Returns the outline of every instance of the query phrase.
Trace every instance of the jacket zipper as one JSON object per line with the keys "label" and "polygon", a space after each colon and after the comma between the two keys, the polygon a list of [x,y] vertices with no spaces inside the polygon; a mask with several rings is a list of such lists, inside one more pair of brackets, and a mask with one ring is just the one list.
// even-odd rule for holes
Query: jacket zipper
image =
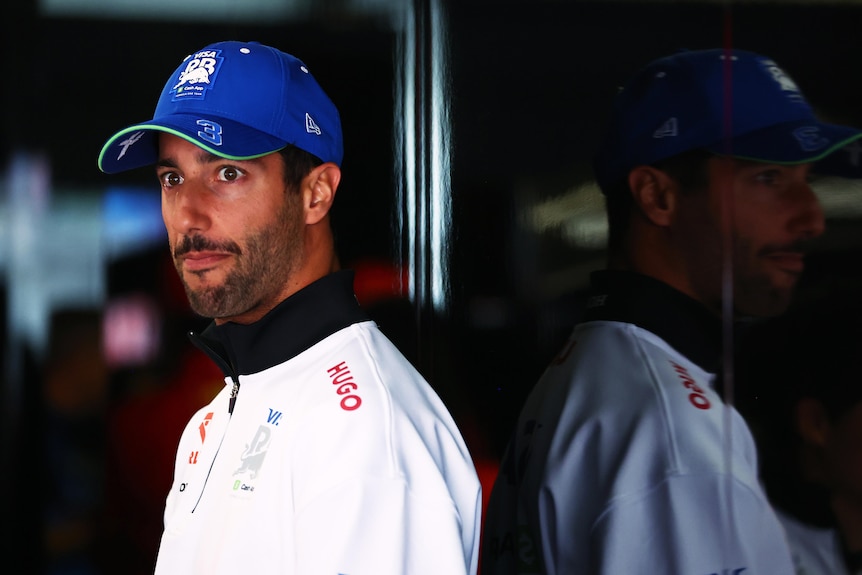
{"label": "jacket zipper", "polygon": [[230,395],[229,402],[228,411],[229,415],[232,415],[235,405],[240,386],[238,379],[232,375],[233,384]]}
{"label": "jacket zipper", "polygon": [[[226,358],[219,353],[202,338],[193,332],[189,332],[188,335],[192,342],[216,363],[223,372],[229,374],[232,381],[232,386],[228,405],[229,421],[233,413],[240,387],[240,383],[236,371]],[[226,429],[220,439],[218,447],[215,454],[212,459],[197,500],[191,512],[194,513],[198,506],[206,488],[216,459],[219,453],[226,434]]]}

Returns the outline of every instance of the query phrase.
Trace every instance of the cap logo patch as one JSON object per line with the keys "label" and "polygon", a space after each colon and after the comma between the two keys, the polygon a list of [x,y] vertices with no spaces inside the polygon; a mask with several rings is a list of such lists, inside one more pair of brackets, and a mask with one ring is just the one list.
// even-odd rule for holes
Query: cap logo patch
{"label": "cap logo patch", "polygon": [[801,149],[807,152],[814,152],[822,149],[829,145],[829,139],[822,136],[817,125],[798,128],[792,132],[799,143]]}
{"label": "cap logo patch", "polygon": [[143,137],[144,133],[143,131],[138,131],[129,136],[130,137],[118,143],[121,148],[119,155],[117,156],[117,160],[120,160],[126,153],[129,147],[130,147],[137,142]]}
{"label": "cap logo patch", "polygon": [[307,133],[311,133],[315,134],[319,136],[322,132],[320,128],[307,112],[305,116],[306,124],[306,129]]}
{"label": "cap logo patch", "polygon": [[765,60],[763,63],[767,71],[780,86],[782,90],[796,92],[800,91],[795,82],[774,62],[770,60]]}
{"label": "cap logo patch", "polygon": [[215,146],[221,146],[223,142],[223,136],[222,138],[223,129],[221,125],[212,121],[204,119],[199,119],[195,123],[202,128],[197,132],[197,136],[201,139]]}
{"label": "cap logo patch", "polygon": [[204,50],[187,58],[185,67],[180,73],[171,91],[173,101],[191,98],[196,99],[204,98],[206,91],[212,87],[224,58],[220,56],[221,50]]}
{"label": "cap logo patch", "polygon": [[653,138],[659,139],[667,137],[673,137],[678,135],[678,123],[676,117],[671,117],[653,133]]}

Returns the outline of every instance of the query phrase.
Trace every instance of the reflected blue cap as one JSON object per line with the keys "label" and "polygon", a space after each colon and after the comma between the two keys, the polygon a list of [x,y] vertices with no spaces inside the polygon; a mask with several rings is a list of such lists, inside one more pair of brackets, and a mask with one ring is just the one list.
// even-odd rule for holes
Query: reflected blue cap
{"label": "reflected blue cap", "polygon": [[102,148],[98,162],[102,172],[114,173],[153,164],[157,161],[159,132],[172,133],[220,157],[236,160],[246,160],[269,154],[291,144],[327,162],[340,165],[343,157],[343,145],[340,119],[337,109],[302,62],[294,56],[256,42],[227,41],[212,44],[186,57],[164,86],[152,119],[123,129],[110,138]]}
{"label": "reflected blue cap", "polygon": [[818,171],[853,177],[862,176],[862,170],[851,145],[862,136],[862,130],[820,122],[795,82],[770,58],[742,50],[712,49],[682,52],[653,61],[638,72],[619,92],[613,104],[608,132],[593,163],[597,183],[603,190],[624,180],[632,169],[640,165],[649,165],[687,151],[701,149],[718,154],[767,163],[788,164],[828,161],[818,165]]}

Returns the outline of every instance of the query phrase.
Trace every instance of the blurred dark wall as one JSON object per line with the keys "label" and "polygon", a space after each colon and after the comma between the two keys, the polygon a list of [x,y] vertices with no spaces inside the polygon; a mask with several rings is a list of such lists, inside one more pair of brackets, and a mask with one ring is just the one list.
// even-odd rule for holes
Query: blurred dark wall
{"label": "blurred dark wall", "polygon": [[[862,126],[862,41],[857,31],[862,21],[862,6],[832,4],[708,2],[569,2],[561,0],[450,0],[443,3],[446,17],[452,138],[450,307],[434,318],[397,300],[379,311],[384,330],[403,340],[409,356],[429,358],[435,364],[433,384],[456,411],[473,450],[494,456],[502,452],[522,401],[581,313],[583,284],[573,280],[567,291],[549,296],[534,289],[541,277],[577,263],[593,265],[602,254],[580,252],[554,237],[534,237],[523,230],[523,190],[532,189],[532,201],[552,197],[589,179],[589,163],[599,137],[605,112],[618,85],[646,61],[679,49],[731,45],[768,54],[790,73],[825,118]],[[119,128],[149,118],[164,81],[185,55],[213,41],[231,38],[269,43],[303,58],[340,109],[345,133],[344,177],[332,215],[343,263],[393,258],[399,241],[392,226],[396,169],[392,134],[399,121],[395,111],[397,34],[386,18],[323,10],[308,21],[255,26],[230,23],[173,23],[156,20],[122,21],[38,17],[36,0],[27,0],[8,6],[0,46],[3,121],[0,151],[5,159],[18,148],[45,152],[50,157],[57,194],[127,184],[157,186],[149,169],[108,177],[99,172],[95,162],[103,142]],[[5,541],[26,555],[37,573],[42,521],[39,494],[18,495],[36,485],[27,480],[49,469],[30,441],[39,439],[42,403],[41,388],[32,385],[17,408],[25,414],[17,456],[14,478],[15,513],[3,520]],[[836,277],[859,261],[859,221],[842,225],[841,249],[820,254],[811,272]],[[111,270],[112,294],[131,288],[159,255],[147,253],[141,259],[116,263]],[[39,381],[42,367],[27,357],[24,363],[30,382]],[[143,290],[158,287],[141,281]]]}

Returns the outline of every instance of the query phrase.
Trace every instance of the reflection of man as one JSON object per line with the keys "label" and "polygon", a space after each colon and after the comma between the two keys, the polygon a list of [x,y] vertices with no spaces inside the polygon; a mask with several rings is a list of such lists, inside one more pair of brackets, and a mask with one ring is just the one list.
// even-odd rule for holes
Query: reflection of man
{"label": "reflection of man", "polygon": [[[823,232],[824,217],[809,184],[813,163],[859,137],[860,131],[819,123],[793,82],[768,58],[743,51],[687,51],[650,63],[625,86],[616,99],[609,135],[596,160],[596,175],[607,201],[609,225],[609,269],[596,273],[585,319],[529,396],[493,491],[487,514],[482,571],[489,573],[621,574],[626,573],[793,573],[783,532],[758,483],[755,449],[749,431],[736,411],[725,405],[713,386],[721,355],[723,305],[723,254],[732,256],[733,314],[755,315],[778,314],[787,306],[803,265],[804,243]],[[732,219],[723,219],[725,207],[732,206]]]}
{"label": "reflection of man", "polygon": [[[215,321],[193,340],[223,370],[227,386],[190,420],[179,443],[173,486],[169,492],[156,573],[352,573],[473,573],[476,569],[481,490],[470,457],[454,422],[435,393],[358,306],[352,290],[353,274],[339,270],[328,216],[341,178],[342,140],[338,112],[300,60],[257,43],[220,42],[189,56],[167,81],[152,120],[122,130],[107,142],[98,162],[109,173],[154,164],[162,193],[162,210],[172,254],[193,310]],[[206,68],[209,82],[179,87],[180,74]]]}

